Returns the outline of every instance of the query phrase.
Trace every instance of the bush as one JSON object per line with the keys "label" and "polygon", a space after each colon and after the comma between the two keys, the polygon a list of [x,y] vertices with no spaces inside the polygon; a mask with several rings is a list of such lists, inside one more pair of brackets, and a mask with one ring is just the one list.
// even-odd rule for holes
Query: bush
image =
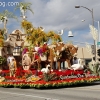
{"label": "bush", "polygon": [[0,65],[1,65],[5,64],[6,60],[7,59],[1,56],[0,57]]}

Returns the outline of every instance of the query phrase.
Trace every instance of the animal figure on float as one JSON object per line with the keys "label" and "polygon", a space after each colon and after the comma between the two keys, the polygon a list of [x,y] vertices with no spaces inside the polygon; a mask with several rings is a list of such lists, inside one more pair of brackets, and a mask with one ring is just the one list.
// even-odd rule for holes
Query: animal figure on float
{"label": "animal figure on float", "polygon": [[49,63],[46,67],[47,68],[42,68],[41,71],[43,73],[47,73],[45,74],[50,73],[50,69],[49,71],[50,66]]}
{"label": "animal figure on float", "polygon": [[[46,44],[45,44],[41,47],[35,47],[36,54],[38,55],[37,60],[38,70],[39,70],[42,68],[40,67],[45,68],[47,64],[50,64],[51,68],[51,70],[55,68],[56,66],[55,67],[54,62],[56,62],[55,53],[55,49],[54,51],[55,45],[51,45],[49,46]],[[34,58],[36,61],[35,57]],[[42,64],[43,64],[43,65],[42,66]]]}
{"label": "animal figure on float", "polygon": [[[44,45],[41,47],[38,46],[34,48],[35,50],[35,54],[39,55],[38,56],[37,61],[38,68],[36,69],[40,70],[42,65],[42,68],[46,66],[45,65],[49,63],[51,67],[51,71],[52,70],[56,69],[56,65],[55,63],[57,62],[57,66],[58,68],[57,69],[60,70],[61,68],[61,63],[66,61],[68,63],[68,67],[70,67],[72,63],[73,56],[77,51],[77,47],[76,47],[72,45],[66,45],[62,43],[59,43],[51,45],[47,46],[49,45]],[[43,67],[42,64],[41,66],[42,62],[44,62],[44,63]],[[45,53],[46,51],[46,55]]]}
{"label": "animal figure on float", "polygon": [[[66,44],[60,43],[55,45],[58,45],[56,46],[56,50],[58,53],[57,52],[58,59],[57,60],[58,70],[61,70],[61,64],[63,61],[63,65],[64,69],[66,67],[71,67],[73,58],[73,56],[76,52],[77,54],[78,47],[75,46],[71,44]],[[65,63],[66,62],[68,66],[65,66],[64,62]]]}
{"label": "animal figure on float", "polygon": [[68,67],[70,68],[73,63],[73,57],[76,53],[77,54],[78,49],[77,45],[67,44],[65,44],[65,46],[68,50],[69,52],[68,59],[66,59],[67,64],[68,62]]}
{"label": "animal figure on float", "polygon": [[71,69],[76,70],[83,70],[84,69],[84,65],[85,65],[83,60],[82,59],[78,59],[78,63],[77,64],[73,64],[71,67]]}
{"label": "animal figure on float", "polygon": [[32,61],[33,64],[36,63],[38,67],[37,69],[40,70],[41,68],[42,66],[42,68],[45,67],[45,64],[47,60],[47,54],[45,54],[45,50],[46,52],[48,48],[47,47],[45,43],[43,46],[38,45],[40,44],[39,43],[37,44],[36,45],[33,50],[33,54]]}
{"label": "animal figure on float", "polygon": [[22,60],[22,65],[24,70],[29,70],[30,68],[31,62],[31,58],[29,56],[29,52],[27,52],[23,55]]}

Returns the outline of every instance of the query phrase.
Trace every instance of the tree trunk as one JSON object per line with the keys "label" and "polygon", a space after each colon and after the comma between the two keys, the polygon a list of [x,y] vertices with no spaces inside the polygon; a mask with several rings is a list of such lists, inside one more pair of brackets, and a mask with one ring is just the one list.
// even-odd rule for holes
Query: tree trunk
{"label": "tree trunk", "polygon": [[0,56],[2,56],[2,48],[4,47],[0,47]]}

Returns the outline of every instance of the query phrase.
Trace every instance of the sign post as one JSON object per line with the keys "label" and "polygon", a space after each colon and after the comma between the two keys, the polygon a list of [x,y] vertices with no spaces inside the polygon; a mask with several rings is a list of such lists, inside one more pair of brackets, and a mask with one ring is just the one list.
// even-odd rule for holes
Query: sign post
{"label": "sign post", "polygon": [[97,45],[100,45],[100,42],[97,42]]}

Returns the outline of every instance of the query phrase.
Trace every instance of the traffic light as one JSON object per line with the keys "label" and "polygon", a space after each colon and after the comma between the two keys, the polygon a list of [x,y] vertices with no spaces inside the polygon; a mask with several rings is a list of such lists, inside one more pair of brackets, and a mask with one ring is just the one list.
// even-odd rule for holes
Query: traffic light
{"label": "traffic light", "polygon": [[97,52],[98,56],[100,56],[100,49],[98,49]]}
{"label": "traffic light", "polygon": [[94,45],[91,45],[92,52],[91,52],[94,56],[95,52],[95,48]]}

